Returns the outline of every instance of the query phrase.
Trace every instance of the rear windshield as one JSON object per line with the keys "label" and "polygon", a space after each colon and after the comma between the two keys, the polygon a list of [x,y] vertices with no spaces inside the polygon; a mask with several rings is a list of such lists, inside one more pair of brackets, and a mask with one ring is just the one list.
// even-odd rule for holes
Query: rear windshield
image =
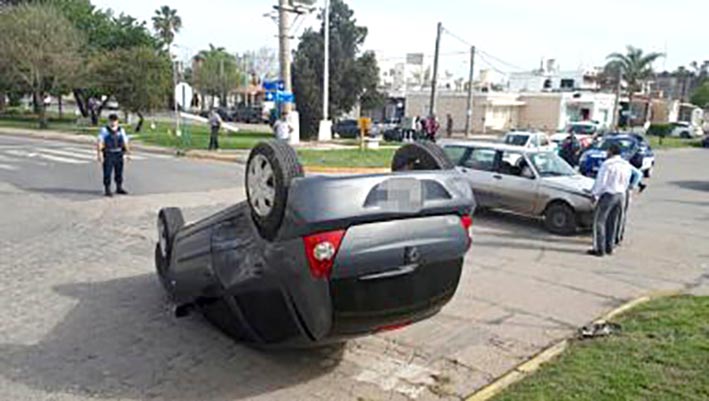
{"label": "rear windshield", "polygon": [[518,146],[522,146],[526,145],[528,139],[528,135],[517,135],[511,134],[513,135],[506,135],[504,138],[504,143],[510,145]]}
{"label": "rear windshield", "polygon": [[612,144],[617,144],[622,149],[620,150],[624,152],[631,149],[635,146],[635,142],[631,139],[627,138],[614,138],[610,139],[605,139],[593,145],[593,149],[608,150]]}
{"label": "rear windshield", "polygon": [[568,133],[571,133],[585,135],[591,135],[595,133],[596,129],[594,126],[586,125],[570,125],[567,130]]}

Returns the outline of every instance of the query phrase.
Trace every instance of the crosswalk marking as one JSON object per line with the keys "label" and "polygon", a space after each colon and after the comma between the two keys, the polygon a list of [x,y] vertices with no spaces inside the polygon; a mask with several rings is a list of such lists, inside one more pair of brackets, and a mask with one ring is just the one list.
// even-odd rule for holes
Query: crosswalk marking
{"label": "crosswalk marking", "polygon": [[[22,163],[28,163],[41,166],[49,166],[53,163],[57,163],[73,165],[83,165],[96,162],[96,150],[87,147],[69,146],[56,147],[44,146],[0,146],[0,162],[2,166],[0,170],[7,171],[15,171],[21,168]],[[142,155],[131,154],[132,161],[139,161],[153,159],[166,159],[171,157],[167,155],[141,154]]]}
{"label": "crosswalk marking", "polygon": [[93,154],[81,153],[67,150],[63,150],[52,148],[39,148],[38,151],[42,153],[47,153],[51,154],[65,157],[76,158],[86,160],[96,160],[96,155],[94,152]]}
{"label": "crosswalk marking", "polygon": [[16,156],[31,158],[39,158],[50,161],[69,164],[83,164],[88,163],[84,160],[76,160],[78,159],[50,155],[41,153],[36,151],[31,151],[16,149],[6,150],[6,153],[11,155]]}

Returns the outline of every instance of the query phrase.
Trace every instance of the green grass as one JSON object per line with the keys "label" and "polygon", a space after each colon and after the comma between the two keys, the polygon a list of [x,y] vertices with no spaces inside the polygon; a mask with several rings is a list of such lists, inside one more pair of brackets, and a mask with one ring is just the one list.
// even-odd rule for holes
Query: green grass
{"label": "green grass", "polygon": [[655,300],[637,307],[619,318],[616,322],[622,325],[622,332],[618,335],[594,340],[574,341],[560,357],[545,365],[533,375],[515,384],[492,400],[497,401],[614,401],[618,400],[639,401],[672,401],[709,400],[709,297],[682,296]]}
{"label": "green grass", "polygon": [[659,149],[670,149],[674,148],[695,147],[701,147],[702,138],[688,139],[684,139],[676,137],[666,137],[662,139],[662,144],[660,144],[660,137],[656,136],[649,136],[648,139],[652,148]]}
{"label": "green grass", "polygon": [[395,149],[388,148],[386,149],[371,150],[349,149],[315,150],[307,149],[298,149],[298,155],[302,164],[308,166],[337,167],[390,167],[393,154]]}

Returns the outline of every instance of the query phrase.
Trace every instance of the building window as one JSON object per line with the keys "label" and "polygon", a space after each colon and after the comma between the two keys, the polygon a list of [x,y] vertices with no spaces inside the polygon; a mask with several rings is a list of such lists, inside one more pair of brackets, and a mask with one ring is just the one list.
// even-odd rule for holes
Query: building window
{"label": "building window", "polygon": [[575,87],[575,83],[574,79],[561,79],[560,86],[561,89],[572,89]]}
{"label": "building window", "polygon": [[552,87],[552,80],[550,79],[546,79],[543,84],[543,89],[551,89]]}

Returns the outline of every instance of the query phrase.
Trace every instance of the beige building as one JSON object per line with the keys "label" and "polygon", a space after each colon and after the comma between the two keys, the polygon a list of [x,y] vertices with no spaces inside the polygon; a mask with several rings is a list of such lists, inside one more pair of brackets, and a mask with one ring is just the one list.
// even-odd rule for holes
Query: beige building
{"label": "beige building", "polygon": [[[595,120],[602,126],[611,126],[615,99],[614,94],[583,92],[565,92],[549,93],[545,92],[525,93],[493,92],[476,92],[473,97],[472,120],[472,129],[474,133],[497,133],[515,129],[534,129],[551,132],[562,129],[570,122],[586,120]],[[454,122],[454,131],[460,132],[464,130],[467,106],[467,95],[462,92],[443,91],[438,94],[436,104],[437,116],[443,125],[447,114],[451,114]],[[405,113],[408,117],[428,115],[430,102],[430,91],[407,93]]]}

